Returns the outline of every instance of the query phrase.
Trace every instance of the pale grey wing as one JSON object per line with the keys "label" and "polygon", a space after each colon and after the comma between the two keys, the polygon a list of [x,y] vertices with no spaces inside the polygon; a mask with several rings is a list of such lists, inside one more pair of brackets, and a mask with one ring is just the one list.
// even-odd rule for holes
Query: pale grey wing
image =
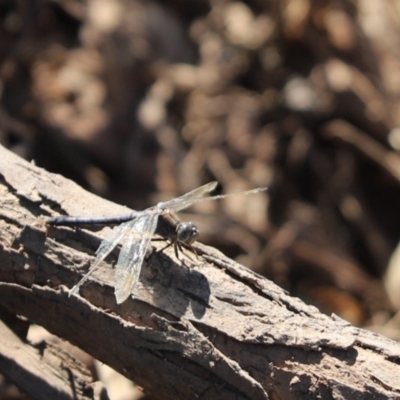
{"label": "pale grey wing", "polygon": [[201,197],[215,189],[217,187],[218,183],[217,181],[212,181],[193,190],[177,198],[170,200],[173,201],[188,198],[196,198]]}
{"label": "pale grey wing", "polygon": [[[236,195],[245,195],[258,193],[267,190],[267,188],[258,188],[246,191],[245,191],[213,196],[202,197],[184,198],[180,197],[165,203],[168,203],[168,209],[174,211],[178,211],[190,206],[196,203],[211,200],[223,199],[224,198]],[[174,200],[178,200],[175,203]]]}
{"label": "pale grey wing", "polygon": [[208,193],[215,189],[219,182],[214,181],[193,190],[177,198],[175,198],[166,202],[159,203],[156,207],[163,209],[169,209],[174,211],[178,211],[183,209],[200,200]]}
{"label": "pale grey wing", "polygon": [[143,261],[151,240],[156,228],[159,214],[155,212],[147,212],[135,219],[134,229],[129,232],[126,243],[122,246],[116,267],[115,274],[115,295],[117,303],[120,304],[128,298],[132,291],[139,277]]}
{"label": "pale grey wing", "polygon": [[73,294],[77,295],[79,291],[79,287],[87,280],[98,267],[99,265],[111,252],[121,241],[123,238],[131,228],[135,220],[131,220],[114,228],[110,234],[102,241],[99,247],[96,252],[96,260],[88,272],[70,291],[69,295]]}

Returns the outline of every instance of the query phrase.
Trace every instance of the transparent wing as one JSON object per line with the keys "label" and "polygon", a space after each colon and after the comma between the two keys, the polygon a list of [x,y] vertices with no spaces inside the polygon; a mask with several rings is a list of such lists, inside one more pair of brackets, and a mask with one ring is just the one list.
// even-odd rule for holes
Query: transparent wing
{"label": "transparent wing", "polygon": [[143,261],[150,243],[153,234],[156,228],[159,213],[153,212],[147,212],[140,216],[134,220],[134,229],[131,229],[124,244],[121,249],[116,267],[115,276],[115,295],[117,303],[120,304],[128,298],[139,277]]}
{"label": "transparent wing", "polygon": [[88,280],[88,279],[98,267],[99,265],[111,252],[121,241],[134,224],[135,220],[131,220],[120,225],[114,228],[110,234],[102,241],[99,247],[96,252],[96,260],[88,272],[70,291],[69,295],[73,294],[78,295],[79,291],[79,287]]}
{"label": "transparent wing", "polygon": [[211,182],[205,185],[186,194],[182,196],[163,203],[159,203],[157,206],[163,209],[168,209],[174,211],[178,211],[188,207],[196,203],[204,201],[220,199],[228,197],[235,195],[243,195],[252,194],[267,190],[267,188],[258,188],[246,191],[239,192],[220,195],[210,196],[204,197],[204,195],[212,190],[217,186],[217,182]]}
{"label": "transparent wing", "polygon": [[175,199],[171,200],[172,201],[181,199],[201,197],[207,193],[211,192],[213,190],[217,187],[218,183],[217,181],[212,181],[193,190]]}
{"label": "transparent wing", "polygon": [[159,203],[156,207],[163,209],[168,209],[177,211],[188,207],[195,202],[201,199],[208,193],[215,189],[219,182],[214,181],[193,190],[179,197],[170,200],[165,202]]}

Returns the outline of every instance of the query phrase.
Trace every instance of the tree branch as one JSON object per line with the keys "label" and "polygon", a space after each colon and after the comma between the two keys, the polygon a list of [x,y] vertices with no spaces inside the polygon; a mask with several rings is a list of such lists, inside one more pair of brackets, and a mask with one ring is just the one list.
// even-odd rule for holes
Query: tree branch
{"label": "tree branch", "polygon": [[175,257],[172,249],[150,255],[142,270],[140,280],[132,296],[120,306],[116,304],[113,292],[113,270],[107,262],[81,289],[81,297],[69,296],[66,287],[71,288],[86,271],[101,240],[109,228],[96,233],[86,230],[66,228],[46,228],[41,217],[60,213],[79,216],[116,215],[127,210],[91,194],[69,181],[26,162],[0,147],[0,209],[2,230],[0,254],[0,304],[11,312],[23,316],[73,343],[159,397],[167,399],[251,399],[356,398],[371,399],[400,398],[400,345],[379,335],[356,328],[339,318],[325,316],[316,309],[292,297],[271,282],[231,260],[212,248],[196,243],[197,261],[182,255],[183,263]]}

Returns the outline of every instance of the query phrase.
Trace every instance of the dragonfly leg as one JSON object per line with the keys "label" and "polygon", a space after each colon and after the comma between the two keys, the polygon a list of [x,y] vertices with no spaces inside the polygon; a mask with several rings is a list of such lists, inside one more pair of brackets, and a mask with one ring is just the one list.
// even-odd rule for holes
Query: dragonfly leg
{"label": "dragonfly leg", "polygon": [[180,261],[186,266],[180,256],[179,253],[185,254],[191,261],[195,262],[195,260],[187,254],[188,253],[183,250],[185,248],[193,253],[198,257],[198,255],[194,248],[191,245],[187,244],[182,244],[181,242],[177,241],[170,241],[164,238],[153,238],[152,241],[168,241],[167,245],[156,251],[155,253],[160,253],[162,252],[169,247],[173,245],[174,247],[174,251],[176,258]]}
{"label": "dragonfly leg", "polygon": [[173,242],[168,240],[164,238],[153,238],[152,241],[162,241],[167,242],[167,245],[160,249],[156,251],[156,253],[160,253],[164,251],[166,249],[172,245],[173,245]]}
{"label": "dragonfly leg", "polygon": [[186,257],[190,259],[192,262],[196,262],[197,260],[194,259],[187,254],[189,252],[184,252],[183,250],[184,248],[188,250],[196,255],[196,258],[198,258],[198,255],[195,249],[189,244],[183,244],[179,242],[176,242],[174,246],[175,254],[177,258],[177,259],[181,261],[178,254],[178,249],[182,254],[186,254]]}

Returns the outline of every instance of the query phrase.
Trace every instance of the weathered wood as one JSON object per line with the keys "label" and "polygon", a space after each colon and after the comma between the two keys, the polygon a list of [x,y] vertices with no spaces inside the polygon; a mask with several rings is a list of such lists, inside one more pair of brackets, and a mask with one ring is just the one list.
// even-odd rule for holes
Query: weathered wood
{"label": "weathered wood", "polygon": [[46,400],[52,400],[56,399],[63,400],[107,400],[108,396],[100,382],[93,383],[90,372],[80,363],[56,345],[44,342],[35,347],[24,341],[8,326],[0,319],[0,370],[9,380],[14,382],[21,389],[35,399]]}
{"label": "weathered wood", "polygon": [[40,218],[60,212],[78,216],[114,215],[127,210],[86,192],[68,180],[40,169],[1,148],[0,153],[0,221],[2,229],[0,255],[0,304],[12,312],[21,315],[75,344],[161,398],[170,399],[310,399],[400,399],[400,345],[379,335],[356,328],[338,318],[322,315],[317,309],[291,297],[271,282],[229,259],[214,249],[196,243],[198,261],[183,255],[183,263],[175,258],[172,248],[148,257],[133,296],[121,305],[115,304],[112,268],[108,263],[81,289],[81,297],[68,297],[67,287],[72,287],[87,269],[101,238],[109,228],[96,233],[68,228],[46,228]]}

